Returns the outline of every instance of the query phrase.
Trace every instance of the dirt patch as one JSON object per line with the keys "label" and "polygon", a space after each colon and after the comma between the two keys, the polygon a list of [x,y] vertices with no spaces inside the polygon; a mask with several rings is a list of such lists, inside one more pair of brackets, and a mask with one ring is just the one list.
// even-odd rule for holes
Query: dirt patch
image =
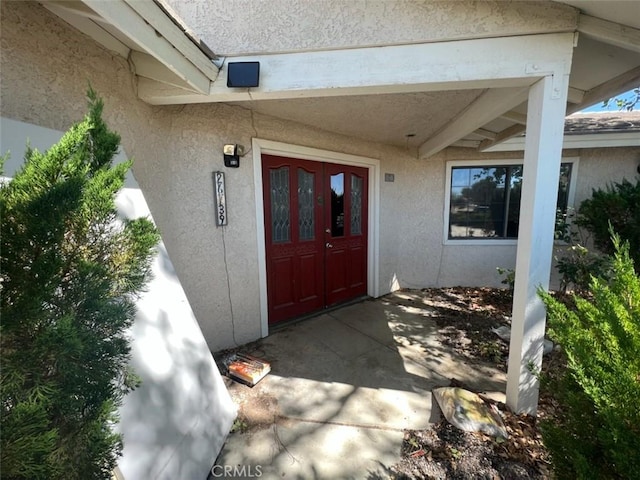
{"label": "dirt patch", "polygon": [[[505,424],[509,436],[509,440],[498,440],[485,434],[465,432],[453,426],[444,419],[427,429],[406,431],[401,454],[402,460],[392,467],[393,478],[402,479],[546,479],[551,477],[549,459],[543,444],[536,418],[525,415],[516,415],[503,404],[484,397],[485,401],[497,407]],[[456,381],[452,385],[465,387]]]}
{"label": "dirt patch", "polygon": [[435,313],[430,316],[438,327],[439,340],[455,352],[475,363],[489,363],[506,371],[508,356],[508,344],[500,340],[492,330],[501,326],[510,326],[510,319],[512,304],[512,293],[505,289],[456,287],[453,288],[424,289],[420,291],[421,306],[425,306]]}
{"label": "dirt patch", "polygon": [[[538,421],[550,415],[556,407],[548,396],[542,393],[539,401],[538,416],[516,415],[504,404],[483,396],[484,401],[497,406],[509,434],[509,440],[499,441],[481,433],[472,433],[461,431],[443,419],[428,429],[406,431],[400,461],[390,469],[393,479],[551,479],[551,468],[548,454],[543,444]],[[512,301],[511,291],[498,289],[457,287],[440,289],[426,289],[421,292],[422,302],[439,314],[434,316],[442,343],[474,362],[494,366],[506,372],[508,356],[508,344],[497,337],[491,329],[510,324]],[[543,369],[547,369],[550,363],[558,362],[558,355],[554,353],[544,359]],[[452,378],[452,385],[472,390],[460,382]]]}

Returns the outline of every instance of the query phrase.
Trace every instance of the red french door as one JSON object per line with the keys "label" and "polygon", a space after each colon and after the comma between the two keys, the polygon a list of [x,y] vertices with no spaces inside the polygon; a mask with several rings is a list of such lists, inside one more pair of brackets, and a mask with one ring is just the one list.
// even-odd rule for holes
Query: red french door
{"label": "red french door", "polygon": [[368,173],[366,168],[263,155],[263,193],[265,213],[265,234],[269,323],[275,323],[294,318],[367,294],[367,211]]}

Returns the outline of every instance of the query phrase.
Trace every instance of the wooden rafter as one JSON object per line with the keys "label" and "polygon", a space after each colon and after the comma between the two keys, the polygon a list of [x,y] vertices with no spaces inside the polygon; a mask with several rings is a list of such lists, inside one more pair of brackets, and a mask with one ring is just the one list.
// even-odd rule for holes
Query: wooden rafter
{"label": "wooden rafter", "polygon": [[[577,112],[596,103],[604,101],[620,93],[636,87],[640,84],[640,67],[637,67],[620,75],[585,92],[581,102],[576,104],[569,104],[566,111],[567,115]],[[517,135],[524,133],[526,129],[526,125],[518,124],[510,127],[498,133],[495,139],[492,140],[488,139],[481,142],[478,150],[482,152]]]}
{"label": "wooden rafter", "polygon": [[625,49],[640,53],[640,30],[629,26],[623,25],[587,15],[581,14],[579,18],[578,29],[580,33],[604,43],[610,44]]}
{"label": "wooden rafter", "polygon": [[[97,0],[83,0],[83,2],[99,15],[125,35],[146,50],[146,52],[160,61],[175,74],[190,85],[195,90],[202,93],[209,93],[211,78],[196,66],[168,40],[125,2],[120,0],[105,1]],[[156,6],[151,1],[147,3]],[[172,26],[179,31],[178,26]],[[202,52],[199,53],[206,58]]]}
{"label": "wooden rafter", "polygon": [[[129,47],[116,38],[110,33],[103,28],[101,22],[95,20],[100,17],[94,13],[90,14],[86,13],[91,9],[78,2],[55,2],[45,1],[42,5],[56,15],[86,35],[92,38],[109,50],[116,53],[121,56],[127,58],[130,52]],[[84,9],[70,7],[84,7]]]}
{"label": "wooden rafter", "polygon": [[483,125],[523,102],[527,96],[528,88],[512,88],[508,89],[489,89],[479,97],[464,111],[437,133],[419,147],[419,158],[425,158],[434,154],[479,128]]}

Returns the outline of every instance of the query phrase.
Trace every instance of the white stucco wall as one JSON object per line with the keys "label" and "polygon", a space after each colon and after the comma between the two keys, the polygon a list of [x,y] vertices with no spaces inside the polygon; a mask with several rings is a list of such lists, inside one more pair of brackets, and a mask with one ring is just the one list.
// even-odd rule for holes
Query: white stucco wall
{"label": "white stucco wall", "polygon": [[[252,112],[241,106],[215,104],[151,107],[136,99],[135,85],[126,60],[114,56],[35,3],[2,2],[2,44],[0,96],[3,116],[63,131],[84,114],[87,82],[105,99],[105,118],[122,136],[123,148],[136,159],[133,170],[161,232],[168,253],[211,351],[252,341],[261,336],[257,227],[252,157],[250,153],[241,159],[240,169],[224,168],[221,148],[228,142],[251,147],[252,137],[376,159],[380,166],[379,256],[378,281],[381,295],[395,288],[458,285],[501,285],[496,266],[511,268],[515,260],[515,246],[473,246],[443,245],[445,177],[447,160],[517,158],[513,152],[480,155],[468,149],[450,149],[427,160],[416,160],[415,151],[369,142]],[[461,22],[441,28],[468,28],[479,34],[494,29],[524,28],[530,21],[534,28],[563,29],[574,21],[574,10],[547,4],[474,2],[474,15],[487,16],[484,22]],[[577,201],[615,172],[594,153],[573,152],[567,154],[581,156]],[[344,35],[327,35],[311,26],[309,44],[300,44],[298,48],[332,47],[355,43],[366,44],[375,28],[360,30],[354,20]],[[229,224],[224,230],[215,226],[211,171],[222,170],[226,175]],[[423,8],[441,12],[422,20],[435,23],[458,9],[463,2],[422,3],[417,7],[410,2],[373,2],[367,16],[380,9]],[[224,38],[228,45],[249,45],[252,41],[265,48],[290,49],[289,36],[273,35],[263,44],[246,25],[236,23],[238,38]],[[346,15],[336,13],[362,7],[361,2],[328,2],[322,11],[334,12],[337,23],[346,22]],[[634,174],[636,161],[632,149],[621,149],[616,167]],[[418,22],[407,34],[421,42],[430,30]],[[383,27],[375,38],[393,43],[393,35],[405,35]],[[302,3],[294,1],[291,22],[301,13]],[[268,3],[252,2],[245,9],[265,9]],[[488,14],[510,21],[495,25]],[[384,173],[395,174],[395,182],[384,182]],[[209,11],[227,12],[226,3]],[[184,8],[194,8],[195,2],[184,2]],[[303,2],[313,10],[320,3]],[[514,7],[507,15],[504,4]],[[556,13],[542,22],[542,16]]]}
{"label": "white stucco wall", "polygon": [[577,180],[576,191],[576,207],[582,201],[591,197],[593,188],[604,188],[608,185],[626,179],[633,182],[639,175],[637,168],[640,166],[640,147],[627,147],[625,148],[608,148],[584,149],[580,151],[580,173]]}
{"label": "white stucco wall", "polygon": [[209,47],[221,55],[284,52],[366,46],[386,45],[487,37],[573,31],[577,21],[577,10],[562,4],[541,1],[517,2],[491,1],[452,1],[324,0],[320,1],[298,0],[168,0],[169,4]]}
{"label": "white stucco wall", "polygon": [[[144,194],[185,292],[209,346],[213,351],[254,340],[261,336],[255,205],[251,154],[242,158],[240,168],[228,169],[223,166],[222,148],[225,143],[238,143],[250,147],[252,138],[256,137],[378,159],[384,162],[386,171],[399,172],[395,184],[385,184],[385,198],[380,207],[381,226],[385,232],[380,238],[381,258],[385,259],[378,272],[382,294],[389,290],[393,276],[403,277],[403,271],[414,272],[418,263],[397,247],[404,244],[418,248],[427,235],[427,223],[422,216],[428,202],[422,190],[426,186],[414,174],[433,165],[418,161],[406,150],[358,140],[251,112],[243,107],[220,104],[151,107],[136,99],[134,83],[126,61],[113,55],[35,3],[25,2],[2,2],[1,100],[5,117],[63,131],[85,113],[85,94],[88,82],[105,99],[105,121],[122,135],[122,145],[135,160],[133,171]],[[223,230],[215,227],[211,171],[222,170],[226,172],[229,225]],[[417,223],[389,229],[385,223],[395,221],[400,208]],[[407,273],[418,281],[424,274]]]}

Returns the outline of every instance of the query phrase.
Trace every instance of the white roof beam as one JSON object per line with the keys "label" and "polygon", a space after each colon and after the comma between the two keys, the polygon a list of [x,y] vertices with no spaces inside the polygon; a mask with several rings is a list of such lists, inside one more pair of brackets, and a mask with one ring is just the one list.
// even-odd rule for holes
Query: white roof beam
{"label": "white roof beam", "polygon": [[640,84],[640,66],[626,72],[585,92],[584,96],[581,102],[577,104],[571,105],[567,108],[567,115],[574,113],[595,104],[606,100],[614,96],[636,87]]}
{"label": "white roof beam", "polygon": [[65,0],[43,0],[43,5],[48,8],[48,5],[55,5],[58,10],[65,10],[72,13],[92,20],[98,22],[105,21],[100,16],[87,6],[81,2],[77,1]]}
{"label": "white roof beam", "polygon": [[510,112],[506,112],[499,117],[514,122],[515,122],[519,124],[526,124],[526,114],[524,114],[514,111],[508,111]]}
{"label": "white roof beam", "polygon": [[598,41],[640,53],[640,30],[632,27],[620,24],[583,14],[579,15],[578,30],[579,32]]}
{"label": "white roof beam", "polygon": [[522,124],[515,124],[505,129],[498,133],[494,139],[489,139],[483,140],[480,144],[478,149],[481,153],[490,149],[494,146],[503,142],[513,137],[520,135],[526,131],[526,125]]}
{"label": "white roof beam", "polygon": [[131,51],[131,60],[135,68],[136,75],[185,90],[185,93],[193,93],[193,87],[176,75],[160,62],[150,55],[136,51]]}
{"label": "white roof beam", "polygon": [[[143,85],[148,91],[139,90],[141,97],[152,98],[159,104],[209,102],[226,102],[330,96],[417,92],[529,86],[549,72],[564,70],[566,65],[570,64],[573,45],[573,33],[480,39],[419,44],[235,57],[227,57],[217,80],[212,83],[208,96],[186,96],[180,91],[171,92],[162,86],[163,99],[159,98],[159,92],[153,84]],[[248,89],[227,88],[227,64],[237,61],[259,61],[261,74],[259,87]]]}
{"label": "white roof beam", "polygon": [[159,81],[157,79],[145,78],[145,76],[139,76],[137,84],[138,97],[145,102],[152,105],[170,105],[181,104],[204,103],[211,102],[210,97],[200,93],[190,92],[182,88],[173,85],[169,82]]}
{"label": "white roof beam", "polygon": [[[586,134],[564,135],[563,149],[586,148],[623,147],[640,147],[640,135],[636,132],[618,132],[614,133],[608,133]],[[524,150],[525,140],[525,137],[512,138],[487,150],[490,152],[515,151],[520,151]]]}
{"label": "white roof beam", "polygon": [[[519,124],[526,125],[527,115],[516,111],[511,111],[503,114],[501,117],[502,118]],[[583,101],[585,93],[584,91],[573,87],[569,87],[568,92],[568,103],[580,103]]]}
{"label": "white roof beam", "polygon": [[428,140],[419,147],[419,158],[427,158],[478,129],[485,124],[522,103],[528,97],[528,88],[510,88],[508,89],[489,89],[479,97],[464,111]]}
{"label": "white roof beam", "polygon": [[[116,38],[104,29],[92,16],[84,14],[85,12],[74,8],[70,8],[66,3],[50,2],[43,2],[43,6],[81,32],[95,40],[109,50],[114,52],[123,57],[127,58],[130,52],[129,47]],[[73,2],[74,6],[77,2]],[[77,4],[84,6],[83,4]]]}
{"label": "white roof beam", "polygon": [[[590,106],[608,99],[620,93],[631,89],[637,86],[640,82],[640,67],[637,67],[599,85],[584,93],[582,101],[576,104],[570,104],[566,110],[566,116]],[[522,134],[526,129],[526,125],[514,125],[498,133],[495,139],[491,140],[483,140],[478,148],[480,152],[489,151],[497,151],[494,147],[503,142],[511,138]]]}
{"label": "white roof beam", "polygon": [[497,133],[492,131],[487,130],[483,128],[479,128],[472,132],[472,133],[487,139],[495,139],[497,135]]}
{"label": "white roof beam", "polygon": [[584,98],[585,92],[585,91],[576,88],[570,87],[569,87],[568,91],[568,95],[567,99],[568,103],[570,103],[577,104],[582,102]]}
{"label": "white roof beam", "polygon": [[[499,117],[522,125],[526,125],[527,119],[527,115],[516,111],[508,111]],[[584,91],[573,87],[569,87],[568,92],[568,103],[580,103],[583,101],[585,93]]]}
{"label": "white roof beam", "polygon": [[145,49],[149,53],[169,68],[174,73],[197,91],[204,93],[209,91],[211,79],[192,63],[178,50],[152,26],[125,2],[118,0],[107,1],[95,0],[82,0],[86,4],[108,22]]}
{"label": "white roof beam", "polygon": [[210,79],[213,80],[217,78],[219,70],[212,62],[193,42],[180,27],[175,24],[171,18],[153,2],[142,1],[138,0],[126,0],[124,1],[179,51],[184,55],[200,70]]}

